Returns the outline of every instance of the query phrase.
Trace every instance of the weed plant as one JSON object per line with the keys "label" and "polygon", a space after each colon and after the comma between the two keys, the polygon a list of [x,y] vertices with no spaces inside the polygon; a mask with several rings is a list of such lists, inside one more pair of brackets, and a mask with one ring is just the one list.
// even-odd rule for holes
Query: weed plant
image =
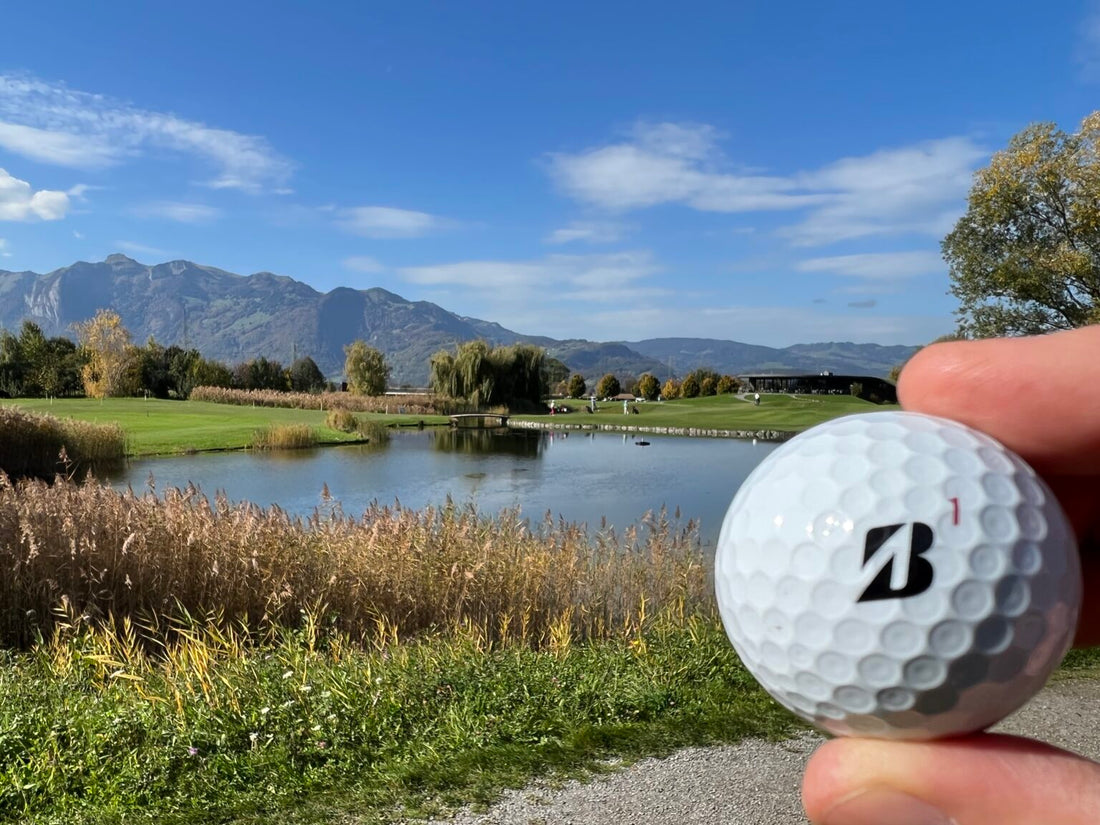
{"label": "weed plant", "polygon": [[326,424],[329,428],[348,433],[355,432],[359,424],[359,420],[354,413],[349,410],[342,408],[337,408],[329,411],[326,417]]}
{"label": "weed plant", "polygon": [[12,477],[32,477],[51,480],[55,475],[80,475],[94,466],[105,466],[122,461],[126,453],[126,438],[118,424],[96,424],[23,411],[13,407],[0,407],[0,470]]}
{"label": "weed plant", "polygon": [[330,410],[338,409],[361,412],[393,414],[399,412],[412,415],[444,415],[468,411],[468,405],[456,400],[428,394],[415,394],[396,396],[362,396],[346,392],[304,393],[269,390],[246,390],[202,386],[194,389],[189,396],[189,400],[248,406],[287,407],[292,408]]}

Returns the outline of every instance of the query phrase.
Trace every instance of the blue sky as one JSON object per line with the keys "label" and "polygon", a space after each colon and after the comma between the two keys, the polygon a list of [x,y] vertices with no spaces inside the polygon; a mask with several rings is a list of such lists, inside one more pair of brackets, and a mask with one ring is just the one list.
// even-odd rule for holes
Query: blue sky
{"label": "blue sky", "polygon": [[1100,6],[1092,2],[657,2],[215,3],[6,3],[0,57],[0,269],[44,271],[121,252],[148,264],[182,258],[244,274],[267,269],[319,288],[376,286],[530,334],[617,341],[667,336],[712,337],[776,346],[824,340],[919,344],[952,330],[954,303],[938,244],[963,210],[973,171],[1031,121],[1053,121],[1071,132],[1100,101]]}

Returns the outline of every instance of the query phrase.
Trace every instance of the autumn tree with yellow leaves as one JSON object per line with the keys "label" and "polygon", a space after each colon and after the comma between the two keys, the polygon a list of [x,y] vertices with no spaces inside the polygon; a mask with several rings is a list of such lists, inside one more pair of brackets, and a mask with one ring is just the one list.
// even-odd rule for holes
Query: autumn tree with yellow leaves
{"label": "autumn tree with yellow leaves", "polygon": [[132,344],[129,331],[122,325],[120,316],[112,310],[100,309],[92,319],[75,325],[82,349],[88,359],[82,370],[82,379],[86,396],[94,398],[103,398],[129,394],[134,388],[135,349]]}
{"label": "autumn tree with yellow leaves", "polygon": [[959,333],[967,337],[1032,334],[1078,327],[1100,321],[1100,111],[1085,117],[1076,133],[1067,134],[1050,123],[1035,123],[1013,137],[1007,148],[994,154],[988,166],[976,172],[965,212],[941,246],[950,269],[951,291],[959,300]]}

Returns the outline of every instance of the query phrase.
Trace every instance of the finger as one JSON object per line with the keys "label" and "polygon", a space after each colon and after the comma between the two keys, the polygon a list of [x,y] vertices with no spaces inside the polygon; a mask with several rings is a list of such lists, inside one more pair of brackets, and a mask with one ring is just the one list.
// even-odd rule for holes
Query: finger
{"label": "finger", "polygon": [[1053,747],[1017,737],[984,734],[953,740],[913,743],[840,738],[826,743],[812,756],[804,778],[803,799],[807,814],[814,825],[1034,825],[1094,825],[1100,821],[1100,765]]}
{"label": "finger", "polygon": [[898,381],[899,402],[908,409],[947,417],[966,423],[995,437],[1030,461],[1044,475],[1095,473],[1100,456],[1100,381],[1092,380],[1100,365],[1100,325],[1042,336],[952,342],[932,345],[918,352],[905,366]]}

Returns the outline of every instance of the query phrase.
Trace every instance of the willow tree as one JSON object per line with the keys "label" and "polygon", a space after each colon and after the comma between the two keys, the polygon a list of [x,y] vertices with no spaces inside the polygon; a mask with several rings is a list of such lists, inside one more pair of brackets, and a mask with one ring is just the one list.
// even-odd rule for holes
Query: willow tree
{"label": "willow tree", "polygon": [[962,335],[980,337],[1038,333],[1073,328],[1100,321],[1100,112],[1093,112],[1082,121],[1079,131],[1068,135],[1050,123],[1033,124],[1013,137],[1007,148],[994,154],[988,166],[976,172],[965,212],[941,246],[950,269],[951,291],[959,300],[959,330]]}
{"label": "willow tree", "polygon": [[461,399],[478,408],[493,405],[538,404],[547,391],[543,351],[536,347],[524,344],[493,348],[482,339],[459,344],[453,352],[439,351],[432,356],[429,363],[430,383],[434,392],[452,398]]}
{"label": "willow tree", "polygon": [[356,340],[344,347],[345,357],[345,372],[350,392],[357,395],[379,396],[385,393],[391,369],[385,360],[383,353],[377,349],[369,346],[362,340]]}
{"label": "willow tree", "polygon": [[86,395],[93,398],[102,398],[124,395],[135,389],[132,369],[136,364],[136,351],[132,344],[130,332],[122,325],[120,315],[112,310],[100,309],[92,319],[75,325],[82,349],[87,359],[82,370],[82,379]]}

